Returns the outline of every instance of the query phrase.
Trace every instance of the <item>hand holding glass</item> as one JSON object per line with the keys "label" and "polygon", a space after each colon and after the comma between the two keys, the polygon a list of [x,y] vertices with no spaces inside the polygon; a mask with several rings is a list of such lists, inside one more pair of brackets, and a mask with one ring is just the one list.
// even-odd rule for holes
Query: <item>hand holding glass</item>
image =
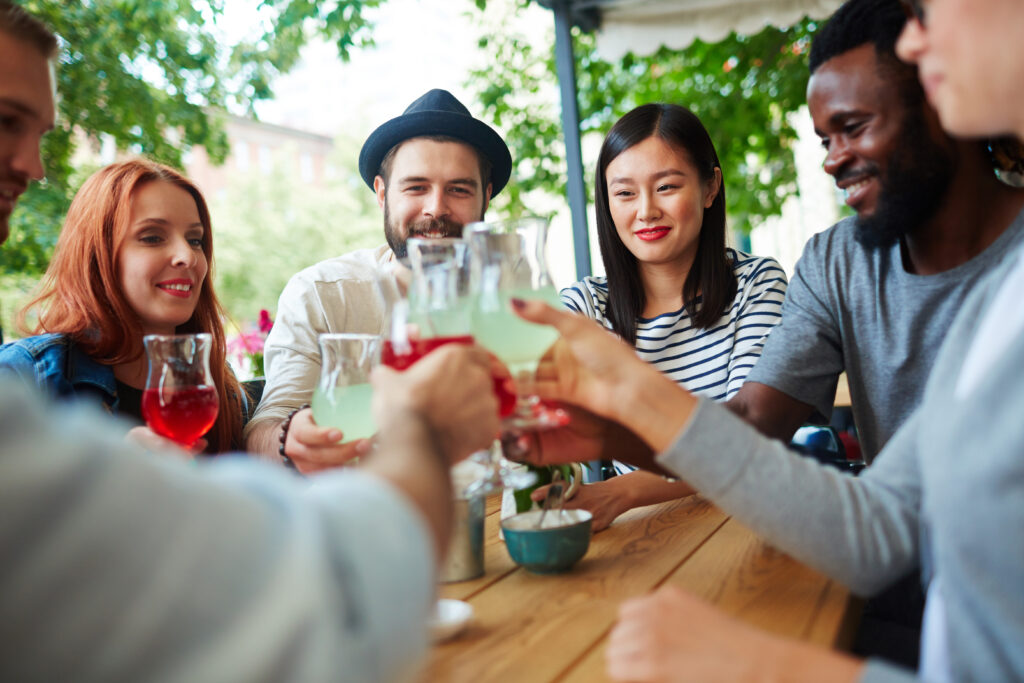
{"label": "hand holding glass", "polygon": [[545,254],[548,222],[541,218],[524,218],[506,221],[470,223],[463,232],[470,245],[473,262],[473,279],[476,297],[472,311],[471,329],[476,341],[492,352],[509,368],[516,382],[517,402],[513,413],[503,420],[508,430],[547,428],[565,425],[569,419],[565,411],[544,405],[534,393],[534,376],[539,360],[557,339],[557,333],[553,328],[524,321],[512,311],[510,302],[512,298],[541,299],[553,306],[561,307],[560,299],[547,272]]}

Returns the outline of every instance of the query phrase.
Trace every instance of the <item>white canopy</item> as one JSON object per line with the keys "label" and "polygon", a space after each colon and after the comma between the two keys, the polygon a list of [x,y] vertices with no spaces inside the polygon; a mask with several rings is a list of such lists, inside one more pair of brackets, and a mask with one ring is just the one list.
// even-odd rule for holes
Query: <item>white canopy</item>
{"label": "white canopy", "polygon": [[715,42],[724,38],[732,31],[742,34],[755,34],[768,25],[787,27],[805,17],[826,18],[837,9],[843,0],[590,0],[574,0],[574,8],[589,6],[600,13],[600,26],[597,33],[597,52],[606,60],[618,60],[629,51],[639,55],[649,55],[663,45],[673,49],[683,49],[698,38],[707,42]]}

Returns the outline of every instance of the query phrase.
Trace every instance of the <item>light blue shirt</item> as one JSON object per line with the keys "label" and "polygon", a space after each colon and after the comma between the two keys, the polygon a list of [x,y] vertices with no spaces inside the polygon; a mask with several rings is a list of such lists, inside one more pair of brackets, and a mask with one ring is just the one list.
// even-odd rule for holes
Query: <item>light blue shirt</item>
{"label": "light blue shirt", "polygon": [[19,382],[0,378],[0,627],[0,680],[151,681],[391,681],[411,677],[425,648],[425,623],[435,587],[435,560],[426,525],[402,494],[375,476],[348,470],[302,481],[281,468],[243,458],[219,457],[203,465],[141,452],[124,442],[98,409],[45,405]]}

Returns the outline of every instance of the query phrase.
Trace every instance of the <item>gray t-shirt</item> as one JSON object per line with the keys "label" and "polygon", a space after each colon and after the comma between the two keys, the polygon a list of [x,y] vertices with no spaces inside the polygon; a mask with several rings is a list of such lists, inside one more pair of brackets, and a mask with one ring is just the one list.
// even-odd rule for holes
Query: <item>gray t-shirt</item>
{"label": "gray t-shirt", "polygon": [[853,414],[865,460],[869,463],[918,405],[937,352],[966,296],[979,280],[994,269],[1024,236],[1023,213],[985,251],[958,267],[933,275],[913,275],[904,270],[900,245],[885,249],[868,249],[854,239],[854,218],[846,219],[809,239],[792,277],[782,309],[782,319],[769,336],[761,356],[746,381],[766,384],[810,405],[823,415],[830,416],[839,374],[847,371]]}

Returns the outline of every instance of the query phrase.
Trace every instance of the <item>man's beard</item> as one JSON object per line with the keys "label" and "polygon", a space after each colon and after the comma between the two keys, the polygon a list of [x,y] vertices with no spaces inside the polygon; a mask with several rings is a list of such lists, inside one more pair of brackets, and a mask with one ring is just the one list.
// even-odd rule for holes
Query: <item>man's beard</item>
{"label": "man's beard", "polygon": [[405,260],[407,256],[407,239],[411,237],[419,237],[428,235],[446,237],[461,237],[464,226],[448,217],[443,217],[439,219],[423,219],[409,224],[407,234],[403,236],[400,227],[393,223],[386,202],[384,212],[385,236],[390,247],[398,260]]}
{"label": "man's beard", "polygon": [[909,118],[904,127],[903,142],[889,157],[874,214],[856,218],[855,239],[866,248],[879,249],[891,247],[905,235],[915,231],[935,215],[951,184],[957,159],[955,149],[935,140],[929,135],[924,117],[919,114]]}

